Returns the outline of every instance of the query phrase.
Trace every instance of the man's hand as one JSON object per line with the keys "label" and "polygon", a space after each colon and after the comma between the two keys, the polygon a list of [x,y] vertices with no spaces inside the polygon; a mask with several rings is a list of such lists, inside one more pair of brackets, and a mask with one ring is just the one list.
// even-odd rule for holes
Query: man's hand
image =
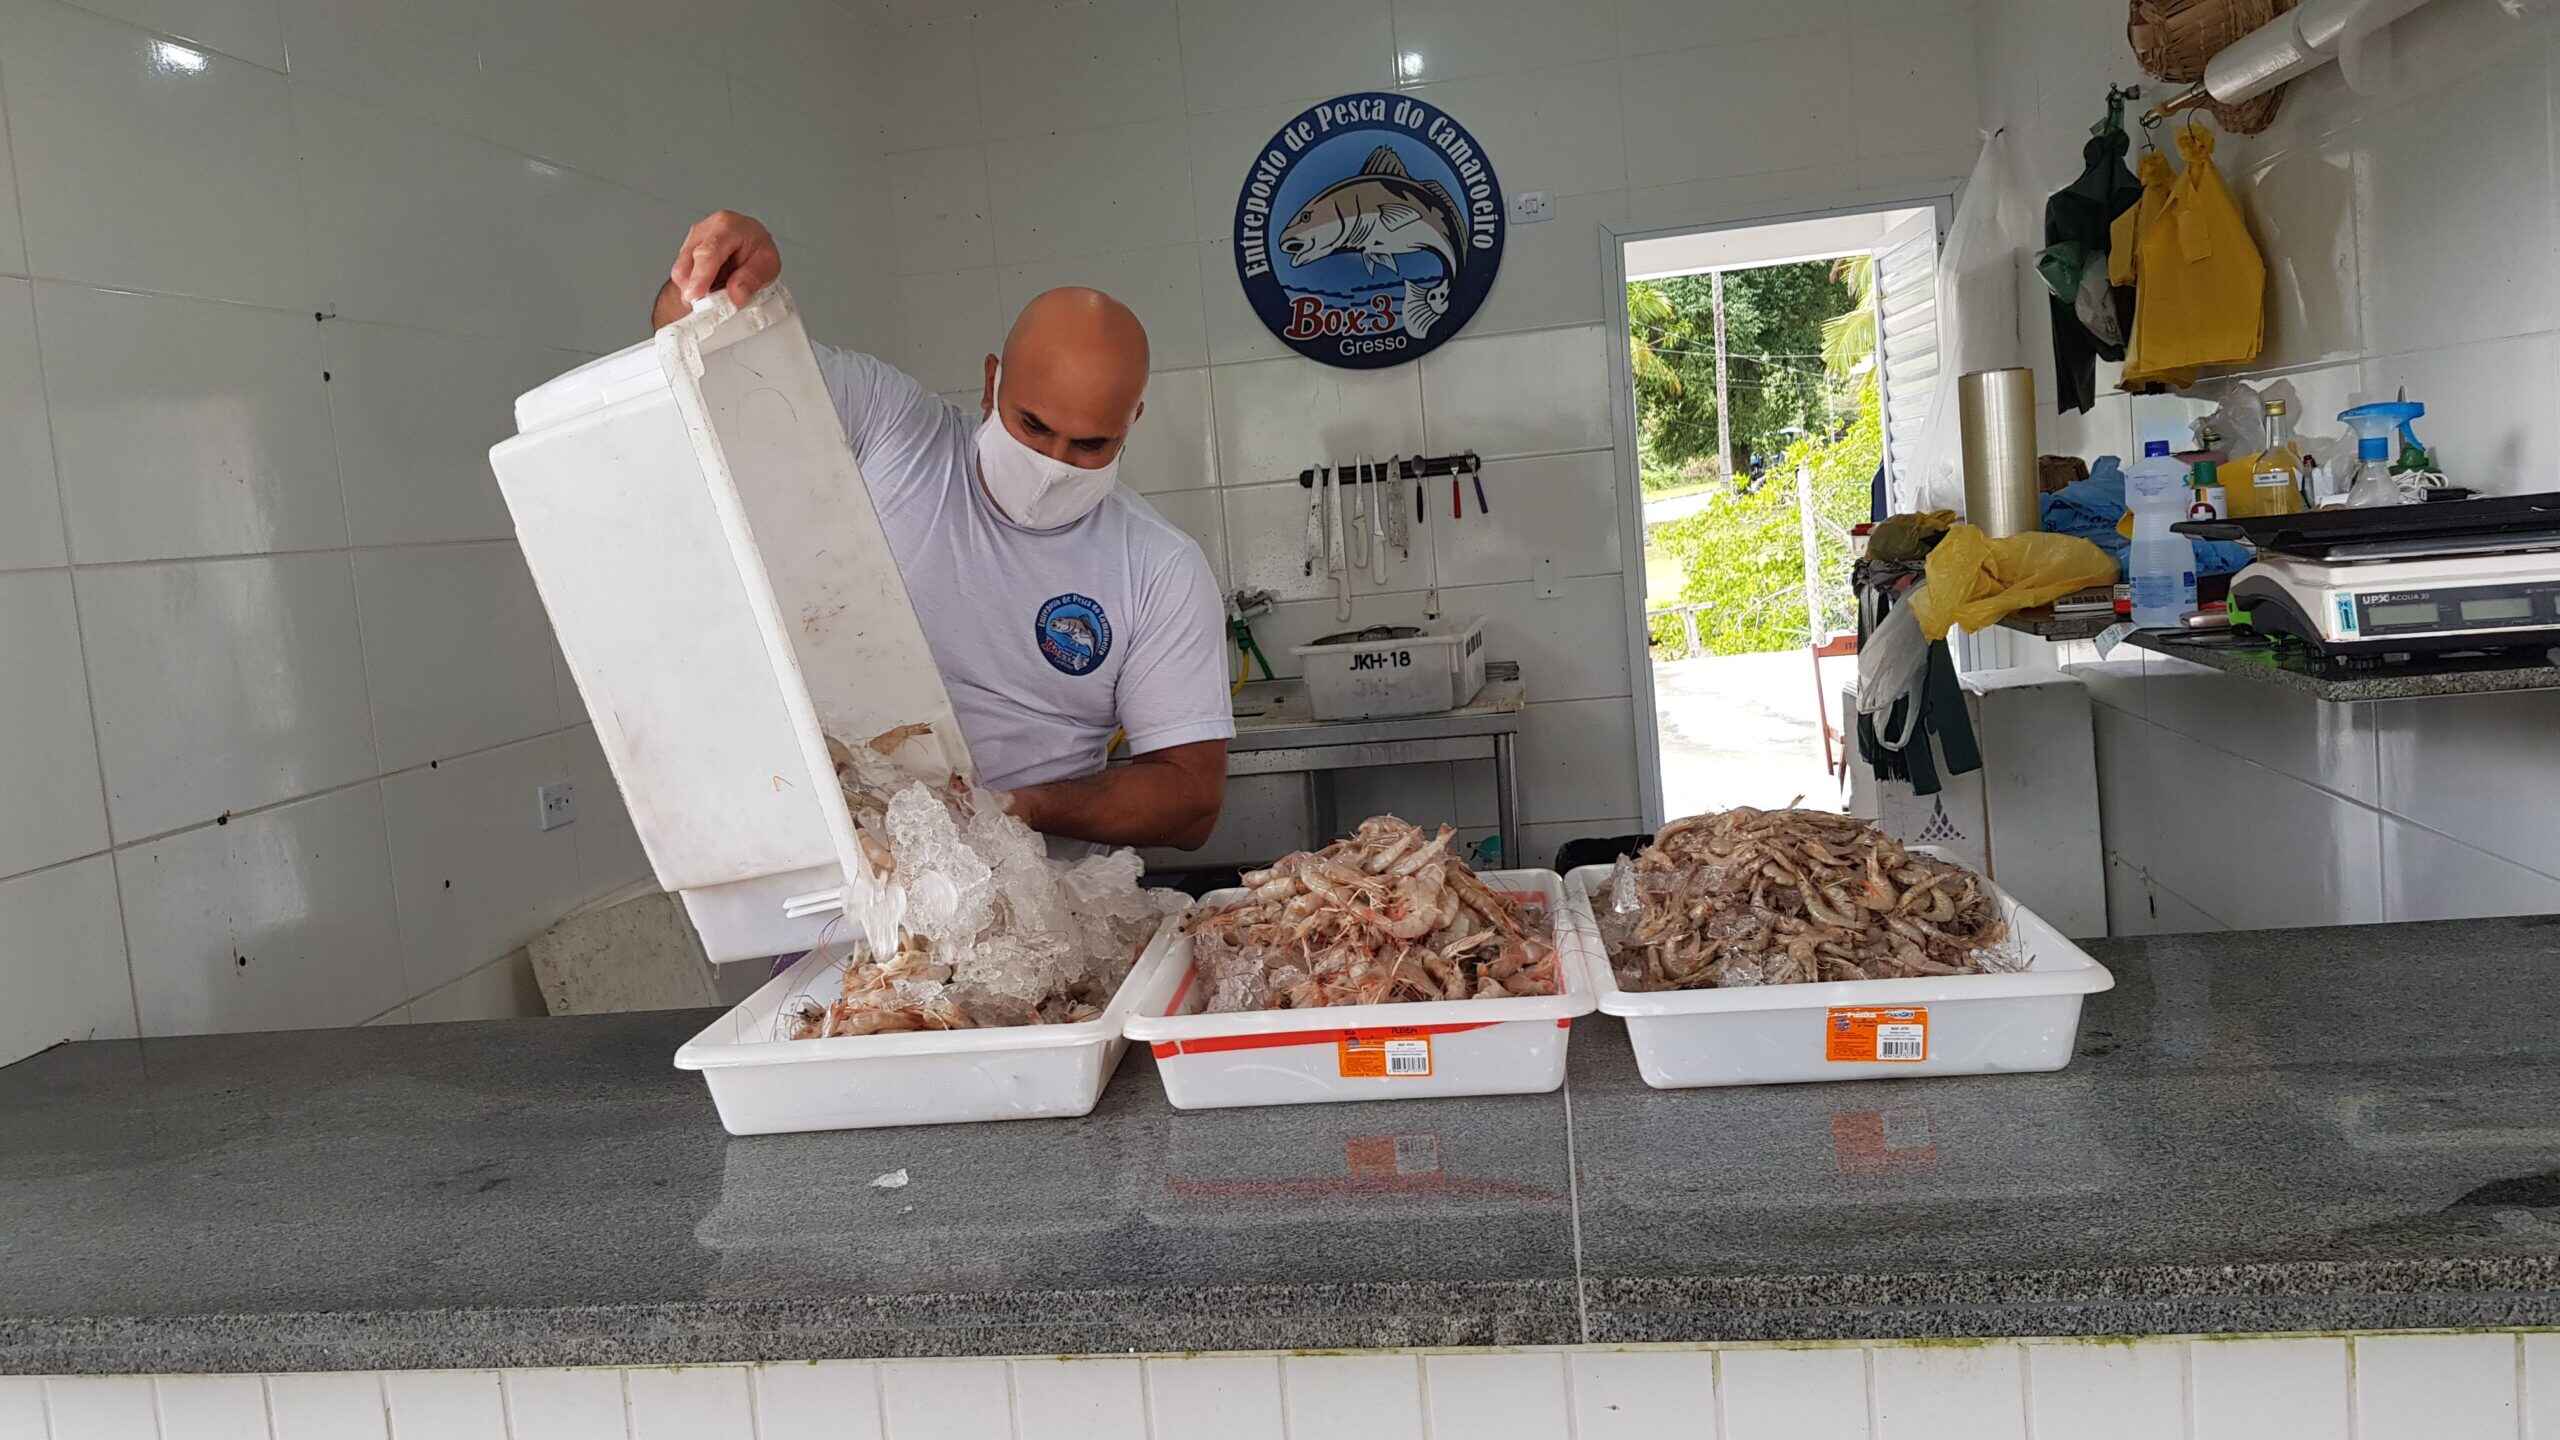
{"label": "man's hand", "polygon": [[689,229],[653,309],[652,327],[661,327],[686,314],[693,302],[716,289],[725,289],[732,301],[741,305],[780,275],[781,261],[774,237],[760,221],[734,211],[722,210],[705,217]]}

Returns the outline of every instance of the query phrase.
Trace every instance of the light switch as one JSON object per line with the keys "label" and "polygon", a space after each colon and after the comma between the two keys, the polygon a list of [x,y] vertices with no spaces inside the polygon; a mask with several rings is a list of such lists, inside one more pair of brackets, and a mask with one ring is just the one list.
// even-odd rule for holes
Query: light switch
{"label": "light switch", "polygon": [[1535,573],[1535,594],[1539,599],[1556,599],[1561,593],[1554,557],[1550,556],[1539,556],[1536,562]]}
{"label": "light switch", "polygon": [[1550,193],[1539,190],[1515,193],[1510,199],[1509,220],[1516,225],[1541,222],[1554,218]]}

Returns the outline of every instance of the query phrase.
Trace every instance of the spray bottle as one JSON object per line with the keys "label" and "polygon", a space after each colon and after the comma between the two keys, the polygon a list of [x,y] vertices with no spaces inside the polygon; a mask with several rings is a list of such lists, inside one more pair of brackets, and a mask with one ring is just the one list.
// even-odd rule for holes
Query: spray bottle
{"label": "spray bottle", "polygon": [[2323,496],[2322,504],[2343,503],[2356,509],[2401,504],[2405,499],[2390,462],[2390,434],[2396,425],[2406,454],[2411,454],[2428,467],[2433,463],[2414,432],[2413,421],[2426,413],[2423,404],[2404,400],[2354,406],[2337,417],[2353,429],[2357,438],[2357,459],[2346,478],[2343,492]]}

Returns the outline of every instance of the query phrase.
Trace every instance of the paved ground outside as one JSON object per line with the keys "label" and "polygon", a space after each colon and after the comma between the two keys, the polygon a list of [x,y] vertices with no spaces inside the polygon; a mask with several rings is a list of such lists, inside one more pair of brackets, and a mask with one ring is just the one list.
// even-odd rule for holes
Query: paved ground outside
{"label": "paved ground outside", "polygon": [[[1825,769],[1809,657],[1801,651],[1654,661],[1654,679],[1667,818],[1738,805],[1777,808],[1800,796],[1807,807],[1846,809],[1845,790]],[[1836,706],[1839,688],[1854,681],[1854,659],[1834,658],[1821,663],[1834,729],[1846,729]]]}

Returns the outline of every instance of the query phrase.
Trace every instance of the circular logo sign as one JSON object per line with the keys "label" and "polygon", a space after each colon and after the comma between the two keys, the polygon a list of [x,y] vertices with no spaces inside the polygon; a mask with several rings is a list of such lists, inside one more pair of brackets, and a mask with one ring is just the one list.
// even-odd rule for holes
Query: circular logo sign
{"label": "circular logo sign", "polygon": [[1078,594],[1066,593],[1049,599],[1040,608],[1035,619],[1035,637],[1043,657],[1058,671],[1075,677],[1089,673],[1106,660],[1112,645],[1112,632],[1106,613],[1098,602]]}
{"label": "circular logo sign", "polygon": [[1472,136],[1444,111],[1418,98],[1371,92],[1348,95],[1312,106],[1277,132],[1251,166],[1238,198],[1232,242],[1243,292],[1265,325],[1298,354],[1345,368],[1379,368],[1417,359],[1459,331],[1482,304],[1498,272],[1505,236],[1505,205],[1494,171]]}

